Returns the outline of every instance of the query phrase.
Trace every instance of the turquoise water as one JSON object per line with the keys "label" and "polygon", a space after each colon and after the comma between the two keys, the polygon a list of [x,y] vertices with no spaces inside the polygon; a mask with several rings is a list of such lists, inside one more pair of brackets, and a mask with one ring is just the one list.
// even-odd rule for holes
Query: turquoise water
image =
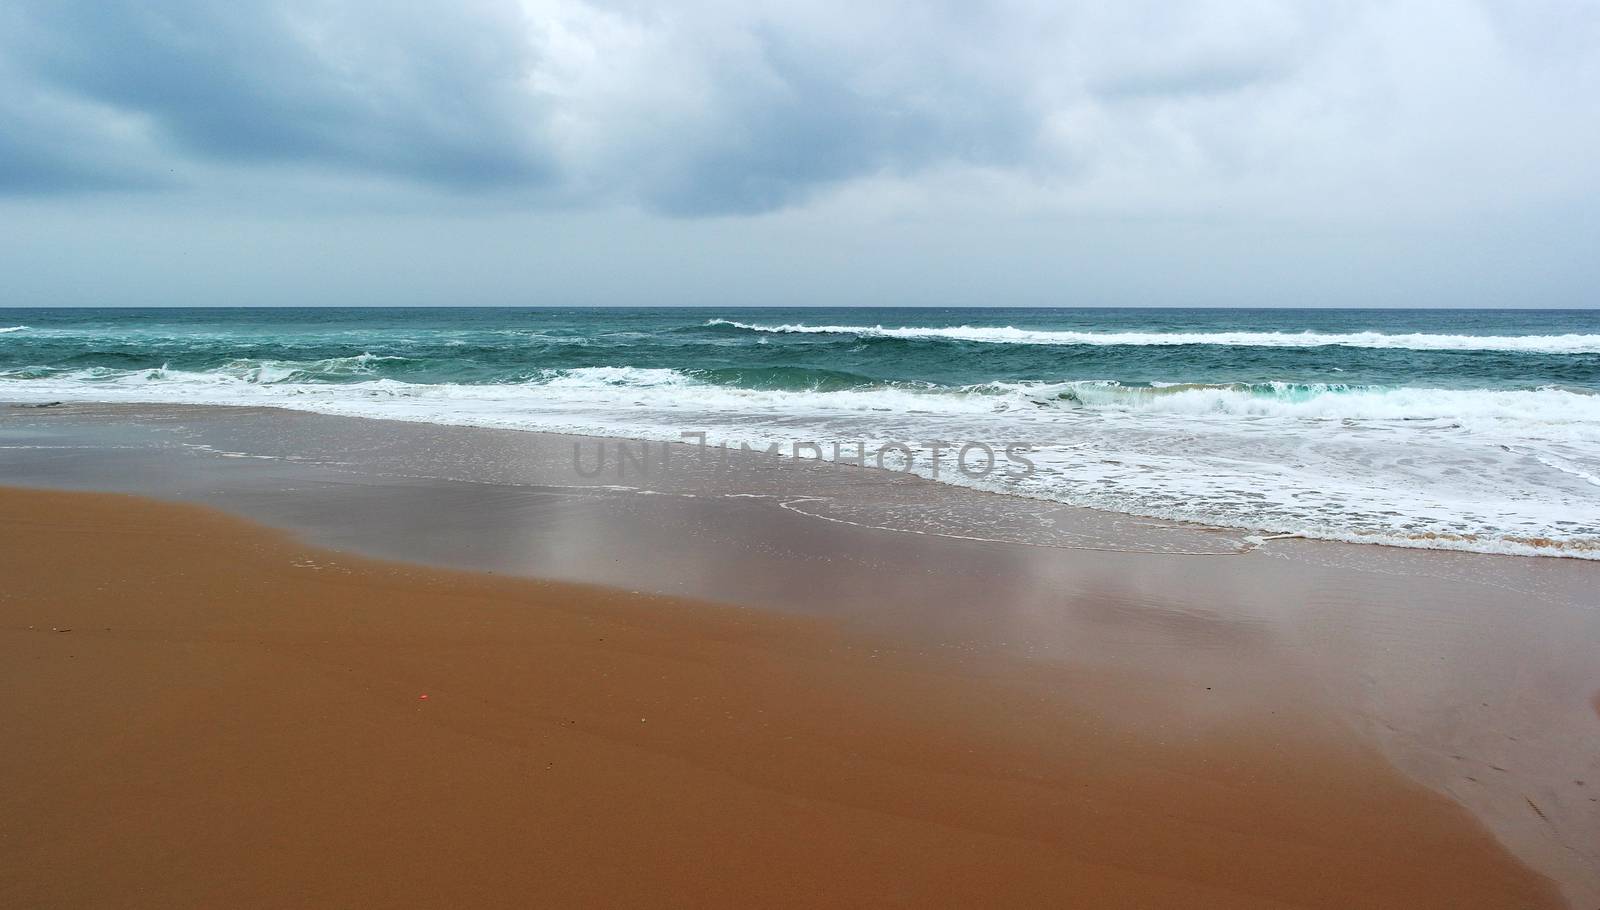
{"label": "turquoise water", "polygon": [[1034,446],[1040,470],[1025,478],[941,476],[941,480],[1117,511],[1255,530],[1397,544],[1590,557],[1600,545],[1600,312],[1279,310],[795,309],[720,308],[636,310],[486,309],[0,310],[0,398],[259,404],[362,416],[668,439],[699,431],[718,443],[971,441]]}
{"label": "turquoise water", "polygon": [[[0,329],[26,325],[0,341],[0,378],[71,376],[85,371],[169,370],[247,375],[253,368],[264,381],[357,382],[381,377],[416,383],[498,383],[530,381],[548,370],[620,367],[692,371],[717,385],[778,389],[833,389],[909,383],[953,387],[991,382],[1116,381],[1125,384],[1274,382],[1477,388],[1600,387],[1600,312],[1456,311],[1005,310],[811,309],[798,310],[217,309],[211,310],[0,310]],[[867,331],[763,332],[741,326],[839,327],[934,330],[904,337]],[[1174,332],[1217,343],[1156,344]],[[1021,338],[983,333],[1010,328]],[[1081,333],[1086,339],[1050,337],[1052,333]],[[1402,337],[1392,340],[1361,338],[1365,333]],[[1232,340],[1230,335],[1291,336]]]}

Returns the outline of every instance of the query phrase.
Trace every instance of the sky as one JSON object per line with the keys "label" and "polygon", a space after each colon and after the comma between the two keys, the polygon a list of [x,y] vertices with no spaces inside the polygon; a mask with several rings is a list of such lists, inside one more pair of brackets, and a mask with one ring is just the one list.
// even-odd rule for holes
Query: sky
{"label": "sky", "polygon": [[1106,2],[506,0],[307,2],[300,0],[11,0],[0,6],[0,305],[271,305],[1600,306],[1600,0]]}

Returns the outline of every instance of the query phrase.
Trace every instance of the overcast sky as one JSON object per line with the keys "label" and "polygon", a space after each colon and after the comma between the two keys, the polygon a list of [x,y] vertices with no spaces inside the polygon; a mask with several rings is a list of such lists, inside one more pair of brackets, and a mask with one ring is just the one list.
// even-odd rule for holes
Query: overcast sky
{"label": "overcast sky", "polygon": [[1497,0],[1445,2],[962,2],[456,0],[452,3],[159,0],[12,0],[0,5],[0,304],[449,304],[1408,305],[1595,306],[1600,297],[1600,0]]}

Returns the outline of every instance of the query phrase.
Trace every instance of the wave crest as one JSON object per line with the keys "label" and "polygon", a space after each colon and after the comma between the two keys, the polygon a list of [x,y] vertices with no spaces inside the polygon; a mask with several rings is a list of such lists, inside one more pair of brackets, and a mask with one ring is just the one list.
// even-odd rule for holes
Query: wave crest
{"label": "wave crest", "polygon": [[1010,326],[903,327],[793,324],[761,325],[714,318],[705,325],[768,334],[814,334],[1004,344],[1119,346],[1162,346],[1207,345],[1238,347],[1307,347],[1336,346],[1370,348],[1449,351],[1493,351],[1548,354],[1600,354],[1600,335],[1582,334],[1510,336],[1482,336],[1415,333],[1410,334],[1287,332],[1097,332],[1018,329]]}
{"label": "wave crest", "polygon": [[668,368],[594,367],[540,370],[514,383],[412,383],[374,373],[378,361],[403,361],[407,358],[366,354],[314,362],[234,361],[212,371],[94,367],[63,372],[24,369],[0,372],[0,385],[10,394],[28,392],[62,397],[143,396],[159,401],[168,394],[232,404],[248,386],[260,389],[249,397],[332,398],[378,389],[387,397],[455,399],[465,403],[482,399],[604,406],[622,392],[633,403],[668,409],[758,410],[803,416],[845,412],[877,412],[896,415],[1027,415],[1033,419],[1067,419],[1069,412],[1222,419],[1391,422],[1396,421],[1496,422],[1566,428],[1600,440],[1600,395],[1552,387],[1532,389],[1462,389],[1279,382],[1211,384],[1198,383],[1131,385],[1112,380],[1056,382],[993,382],[962,386],[876,381],[851,373],[790,368],[681,370]]}

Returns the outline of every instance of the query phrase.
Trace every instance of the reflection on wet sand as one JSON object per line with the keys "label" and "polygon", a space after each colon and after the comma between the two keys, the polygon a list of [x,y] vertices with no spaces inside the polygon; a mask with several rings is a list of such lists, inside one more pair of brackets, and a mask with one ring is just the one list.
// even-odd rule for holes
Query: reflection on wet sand
{"label": "reflection on wet sand", "polygon": [[1241,716],[1316,707],[1412,777],[1468,807],[1520,858],[1556,881],[1578,903],[1600,900],[1600,670],[1599,566],[1579,561],[1483,556],[1282,540],[1251,547],[1237,533],[1151,522],[942,487],[911,478],[843,468],[751,465],[737,474],[697,469],[689,457],[678,472],[630,484],[572,474],[570,438],[345,419],[263,410],[84,407],[6,413],[0,426],[0,471],[6,483],[124,490],[212,504],[300,533],[316,543],[381,557],[658,592],[842,620],[866,634],[890,636],[907,648],[969,660],[1024,658],[1161,679],[1175,696],[1149,723],[1177,730],[1222,729]]}

